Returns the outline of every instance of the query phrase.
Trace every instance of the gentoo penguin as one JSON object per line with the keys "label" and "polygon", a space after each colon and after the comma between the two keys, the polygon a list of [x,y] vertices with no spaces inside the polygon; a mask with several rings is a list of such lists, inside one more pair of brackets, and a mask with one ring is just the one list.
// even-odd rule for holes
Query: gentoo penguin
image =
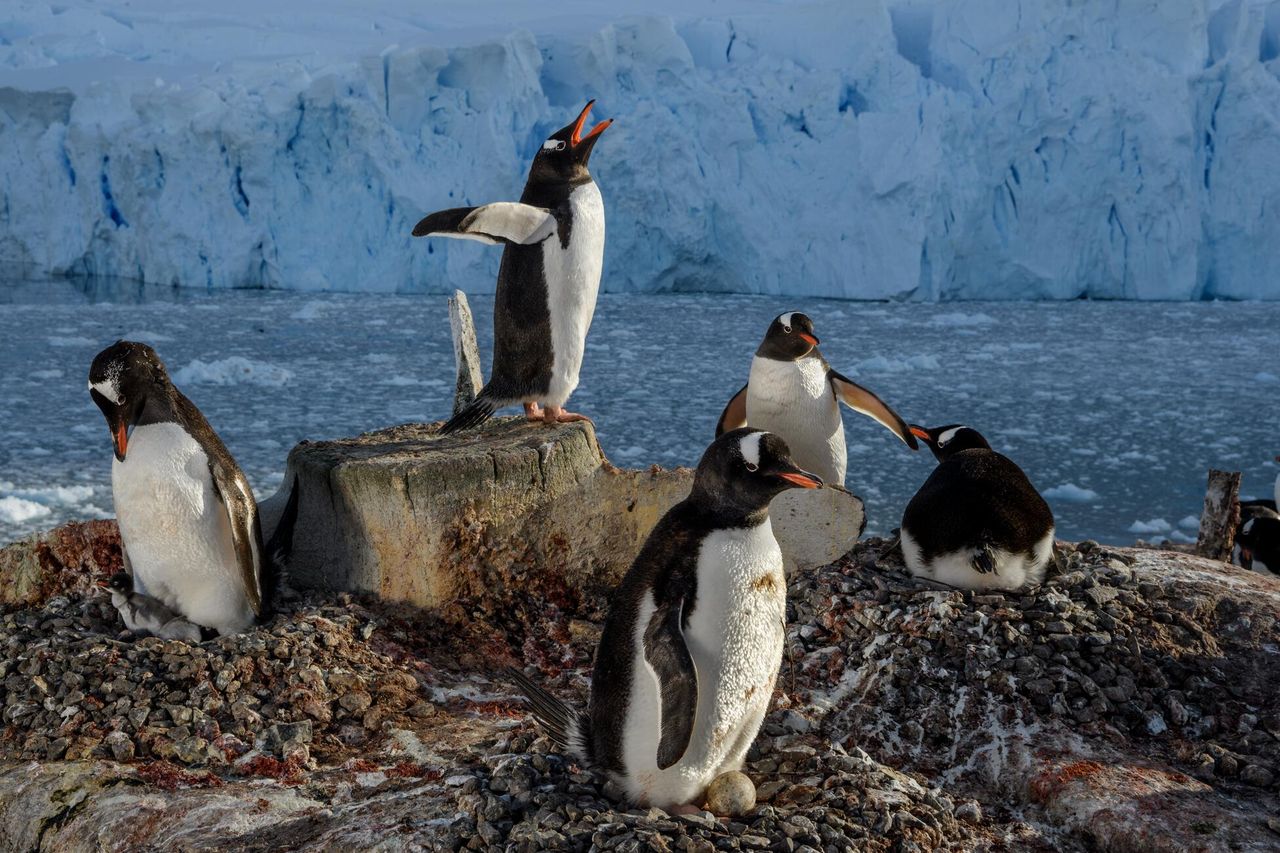
{"label": "gentoo penguin", "polygon": [[97,355],[89,373],[89,393],[106,418],[114,446],[112,473],[113,495],[127,569],[137,592],[154,598],[190,621],[225,634],[244,630],[266,614],[275,579],[271,564],[264,556],[255,499],[246,478],[202,413],[173,385],[160,358],[149,345],[120,340]]}
{"label": "gentoo penguin", "polygon": [[110,593],[113,606],[118,610],[125,625],[131,631],[149,633],[160,638],[181,640],[191,643],[198,643],[202,640],[200,628],[175,613],[153,597],[141,594],[134,590],[132,579],[126,572],[119,572],[112,576],[106,586]]}
{"label": "gentoo penguin", "polygon": [[758,430],[740,428],[716,438],[700,460],[690,495],[661,518],[614,594],[595,660],[587,712],[571,709],[516,671],[511,673],[529,698],[536,717],[556,742],[579,760],[604,771],[638,804],[670,808],[701,804],[706,787],[720,774],[739,769],[767,711],[783,649],[786,593],[782,557],[768,515],[769,502],[784,489],[821,487],[821,479],[797,466],[780,436]]}
{"label": "gentoo penguin", "polygon": [[1241,565],[1252,570],[1280,574],[1280,516],[1260,514],[1244,522],[1236,538],[1236,544],[1240,547]]}
{"label": "gentoo penguin", "polygon": [[527,419],[553,423],[588,419],[562,408],[578,384],[587,333],[593,317],[602,268],[605,231],[603,200],[587,166],[595,143],[613,120],[604,120],[583,137],[582,128],[595,101],[589,102],[574,122],[551,135],[536,152],[520,202],[497,202],[479,207],[454,208],[433,213],[422,219],[413,230],[413,236],[442,236],[505,244],[495,292],[493,361],[490,379],[472,403],[451,418],[442,429],[442,434],[479,425],[504,406],[523,403]]}
{"label": "gentoo penguin", "polygon": [[840,401],[879,422],[914,450],[919,446],[902,418],[874,394],[831,368],[817,348],[818,342],[811,319],[801,312],[786,312],[774,319],[753,359],[747,384],[728,402],[717,425],[716,435],[746,425],[776,433],[787,442],[797,463],[832,485],[844,486],[847,463],[844,429],[839,408]]}
{"label": "gentoo penguin", "polygon": [[1019,467],[1008,458],[994,451],[979,432],[963,425],[951,425],[929,429],[911,425],[910,430],[928,445],[940,463],[906,507],[901,526],[901,541],[907,568],[916,575],[967,589],[1017,589],[1042,582],[1053,552],[1054,520],[1050,508]]}

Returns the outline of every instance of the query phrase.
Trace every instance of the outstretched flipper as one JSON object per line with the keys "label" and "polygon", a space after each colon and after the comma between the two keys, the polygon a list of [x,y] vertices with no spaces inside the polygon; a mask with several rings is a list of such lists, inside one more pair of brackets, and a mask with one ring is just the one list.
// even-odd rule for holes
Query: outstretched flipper
{"label": "outstretched flipper", "polygon": [[460,239],[468,239],[490,244],[531,245],[542,241],[556,231],[556,220],[549,210],[517,202],[498,202],[478,207],[448,209],[431,214],[419,221],[413,230],[413,236],[442,236]]}
{"label": "outstretched flipper", "polygon": [[906,423],[900,416],[872,392],[849,379],[833,369],[828,368],[828,380],[832,385],[838,399],[853,409],[875,420],[895,434],[913,450],[918,449],[918,442]]}
{"label": "outstretched flipper", "polygon": [[715,434],[717,438],[724,433],[739,428],[747,426],[747,395],[748,385],[744,385],[729,401],[724,408],[717,425]]}
{"label": "outstretched flipper", "polygon": [[657,764],[660,769],[665,769],[677,763],[687,750],[692,733],[698,701],[698,684],[696,670],[684,638],[682,628],[683,599],[670,601],[657,608],[650,619],[644,635],[645,659],[657,678],[661,696],[661,734],[658,749]]}

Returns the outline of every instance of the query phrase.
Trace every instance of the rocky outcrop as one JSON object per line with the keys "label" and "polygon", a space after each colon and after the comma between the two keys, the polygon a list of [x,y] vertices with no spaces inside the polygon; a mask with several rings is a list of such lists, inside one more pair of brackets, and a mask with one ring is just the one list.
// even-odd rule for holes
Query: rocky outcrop
{"label": "rocky outcrop", "polygon": [[107,576],[122,569],[118,530],[113,520],[69,523],[46,533],[36,535],[0,548],[0,606],[39,604],[51,596],[61,593],[85,594],[91,589],[95,579]]}

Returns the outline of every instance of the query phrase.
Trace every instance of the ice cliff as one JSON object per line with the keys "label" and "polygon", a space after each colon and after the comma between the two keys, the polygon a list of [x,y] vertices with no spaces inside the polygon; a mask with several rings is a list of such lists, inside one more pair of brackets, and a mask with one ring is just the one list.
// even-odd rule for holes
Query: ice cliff
{"label": "ice cliff", "polygon": [[870,298],[1280,298],[1280,2],[1197,0],[1067,3],[1050,0],[827,0],[802,4],[654,0],[627,17],[578,0],[547,9],[507,1],[440,10],[380,0],[354,8],[332,1],[281,6],[234,0],[215,9],[146,0],[110,11],[85,0],[59,4],[20,2],[0,18],[0,266],[8,276],[113,276],[194,286],[401,291],[490,290],[499,252],[465,243],[411,240],[410,227],[430,209],[516,198],[534,149],[591,97],[599,98],[597,115],[617,119],[592,158],[610,217],[604,287],[610,291],[717,290]]}

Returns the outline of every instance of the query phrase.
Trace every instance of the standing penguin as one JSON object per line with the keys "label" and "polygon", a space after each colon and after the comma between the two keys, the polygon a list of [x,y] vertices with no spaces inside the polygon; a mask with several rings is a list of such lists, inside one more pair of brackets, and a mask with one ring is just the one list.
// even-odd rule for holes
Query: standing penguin
{"label": "standing penguin", "polygon": [[1235,563],[1245,568],[1280,575],[1280,515],[1260,508],[1243,521],[1235,538]]}
{"label": "standing penguin", "polygon": [[274,582],[273,566],[264,556],[255,499],[246,478],[202,413],[173,385],[161,360],[149,345],[120,340],[94,358],[89,375],[89,393],[106,418],[113,441],[112,487],[126,566],[137,592],[151,597],[192,622],[224,634],[242,631],[266,614]]}
{"label": "standing penguin", "polygon": [[667,808],[701,804],[706,787],[720,774],[740,769],[768,708],[783,649],[786,595],[782,556],[767,513],[770,501],[786,488],[820,488],[822,480],[795,465],[782,438],[759,430],[739,429],[719,436],[702,456],[690,495],[661,518],[615,593],[596,655],[588,711],[572,710],[518,672],[511,673],[528,696],[538,720],[559,745],[581,761],[606,771],[633,802]]}
{"label": "standing penguin", "polygon": [[912,424],[911,431],[928,445],[940,463],[908,504],[901,525],[901,540],[907,568],[915,575],[970,589],[1016,589],[1041,582],[1053,553],[1054,521],[1050,508],[1019,467],[1008,458],[994,451],[980,433],[966,426],[955,425],[926,429]]}
{"label": "standing penguin", "polygon": [[479,425],[504,406],[523,403],[527,419],[549,423],[588,420],[562,408],[578,384],[587,333],[593,316],[602,269],[605,229],[603,202],[587,166],[592,149],[613,120],[604,120],[583,137],[582,128],[595,101],[590,101],[573,123],[551,135],[535,155],[520,202],[497,202],[479,207],[446,209],[426,216],[414,227],[413,236],[444,236],[505,245],[495,293],[493,362],[490,379],[472,403],[451,418],[440,431],[447,433]]}
{"label": "standing penguin", "polygon": [[818,342],[811,319],[801,312],[788,312],[775,317],[753,359],[748,382],[727,404],[717,425],[716,435],[746,425],[776,433],[786,441],[798,463],[832,485],[844,486],[848,460],[839,405],[840,401],[883,425],[914,450],[919,446],[902,418],[874,394],[833,369],[817,349]]}

